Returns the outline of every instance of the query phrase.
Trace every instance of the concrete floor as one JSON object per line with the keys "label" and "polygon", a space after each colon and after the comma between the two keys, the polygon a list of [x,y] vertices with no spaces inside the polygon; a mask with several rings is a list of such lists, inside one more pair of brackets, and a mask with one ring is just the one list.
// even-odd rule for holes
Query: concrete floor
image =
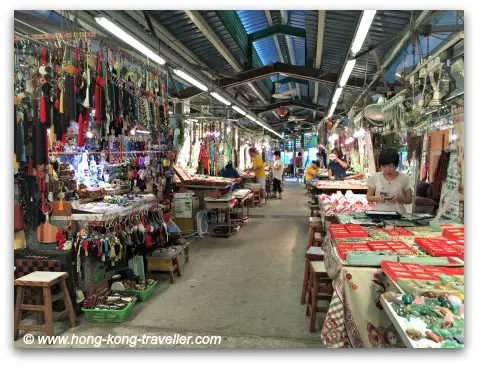
{"label": "concrete floor", "polygon": [[[109,334],[120,335],[173,335],[177,333],[188,335],[222,335],[222,344],[205,348],[321,348],[320,333],[309,333],[309,318],[305,316],[305,305],[300,305],[300,298],[308,224],[305,190],[303,186],[290,182],[285,185],[284,200],[270,200],[263,207],[251,209],[249,223],[242,228],[239,233],[227,239],[217,238],[206,238],[195,240],[190,250],[190,262],[183,267],[182,276],[171,286],[165,278],[148,302],[137,304],[131,317],[125,323],[112,325],[89,323],[82,317],[80,326],[68,331],[62,323],[55,330],[55,334],[105,336]],[[14,344],[18,347],[37,347],[25,345],[21,338]],[[137,347],[165,348],[170,346],[142,345],[138,343]],[[103,345],[103,347],[129,347],[126,345]],[[318,313],[319,329],[323,318]],[[204,347],[190,344],[189,348]],[[174,348],[185,347],[179,345]]]}

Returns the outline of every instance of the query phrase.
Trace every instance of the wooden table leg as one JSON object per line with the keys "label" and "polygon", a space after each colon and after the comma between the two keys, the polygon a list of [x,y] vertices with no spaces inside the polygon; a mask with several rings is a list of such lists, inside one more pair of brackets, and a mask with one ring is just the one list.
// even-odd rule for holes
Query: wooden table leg
{"label": "wooden table leg", "polygon": [[189,261],[189,248],[188,246],[184,248],[185,258],[185,263],[188,263]]}
{"label": "wooden table leg", "polygon": [[226,217],[227,221],[228,229],[229,237],[232,233],[232,229],[231,220],[230,209],[228,206],[227,211],[227,219]]}
{"label": "wooden table leg", "polygon": [[70,327],[75,327],[76,325],[76,317],[71,300],[65,280],[62,280],[60,283],[61,290],[63,293],[63,298],[68,315]]}
{"label": "wooden table leg", "polygon": [[17,286],[16,300],[14,316],[14,340],[16,341],[18,338],[19,333],[19,329],[18,328],[21,321],[22,312],[21,308],[22,302],[23,304],[24,292],[24,288],[21,286]]}
{"label": "wooden table leg", "polygon": [[172,260],[173,265],[176,264],[176,272],[179,278],[181,276],[180,267],[178,257],[177,257]]}
{"label": "wooden table leg", "polygon": [[309,262],[310,262],[308,258],[307,257],[305,261],[304,276],[302,289],[301,298],[301,304],[303,304],[305,303],[307,287],[309,286],[307,286],[309,279]]}
{"label": "wooden table leg", "polygon": [[309,279],[313,281],[312,285],[311,302],[311,308],[310,313],[311,311],[310,328],[310,332],[315,332],[316,330],[316,320],[317,304],[318,286],[318,282],[314,272],[314,276]]}
{"label": "wooden table leg", "polygon": [[54,335],[53,322],[52,303],[51,292],[51,288],[49,287],[44,287],[43,290],[44,305],[45,319],[45,323],[46,333],[49,337]]}

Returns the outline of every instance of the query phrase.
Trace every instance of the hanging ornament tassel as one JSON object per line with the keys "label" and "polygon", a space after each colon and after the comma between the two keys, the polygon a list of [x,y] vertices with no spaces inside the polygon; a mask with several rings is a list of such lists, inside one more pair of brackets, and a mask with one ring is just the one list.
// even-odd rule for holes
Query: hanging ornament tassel
{"label": "hanging ornament tassel", "polygon": [[84,126],[83,117],[82,113],[80,113],[78,119],[78,127],[79,125],[78,134],[78,146],[80,147],[84,147],[84,133],[85,135]]}
{"label": "hanging ornament tassel", "polygon": [[46,123],[46,108],[45,97],[41,96],[43,97],[40,97],[40,122],[42,123]]}
{"label": "hanging ornament tassel", "polygon": [[63,199],[60,199],[58,207],[59,211],[63,211],[64,209],[63,203]]}

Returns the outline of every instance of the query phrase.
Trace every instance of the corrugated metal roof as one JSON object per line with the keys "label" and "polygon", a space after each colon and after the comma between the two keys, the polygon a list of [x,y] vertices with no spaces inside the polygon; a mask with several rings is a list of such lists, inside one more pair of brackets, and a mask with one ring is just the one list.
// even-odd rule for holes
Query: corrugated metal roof
{"label": "corrugated metal roof", "polygon": [[340,73],[346,56],[348,52],[360,14],[360,11],[326,11],[324,45],[321,69],[329,72]]}
{"label": "corrugated metal roof", "polygon": [[286,11],[287,17],[287,24],[294,27],[297,27],[305,29],[305,11],[303,10],[288,10],[290,11]]}
{"label": "corrugated metal roof", "polygon": [[268,23],[267,18],[263,10],[237,10],[237,14],[238,14],[245,29],[248,34],[256,32],[264,29],[268,27]]}
{"label": "corrugated metal roof", "polygon": [[230,64],[225,59],[182,10],[162,10],[160,11],[150,11],[151,15],[173,35],[195,54],[199,59],[210,67],[218,71],[233,72],[234,70]]}
{"label": "corrugated metal roof", "polygon": [[[368,33],[369,43],[366,39],[362,47],[361,51],[365,50],[371,45],[381,45],[375,50],[380,60],[382,60],[392,45],[410,23],[411,11],[385,11],[379,10],[375,15],[374,19]],[[371,53],[370,53],[365,56],[358,59],[354,68],[352,75],[363,78],[369,78],[377,71],[377,65]]]}

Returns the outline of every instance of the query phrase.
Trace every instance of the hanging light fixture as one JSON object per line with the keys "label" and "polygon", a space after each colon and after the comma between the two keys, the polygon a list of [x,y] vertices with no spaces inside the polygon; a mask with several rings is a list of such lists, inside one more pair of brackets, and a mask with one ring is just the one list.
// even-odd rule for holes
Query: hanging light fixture
{"label": "hanging light fixture", "polygon": [[231,102],[230,102],[217,93],[215,92],[211,92],[211,96],[212,96],[217,100],[226,105],[229,106],[231,105]]}
{"label": "hanging light fixture", "polygon": [[120,39],[134,48],[143,54],[150,59],[156,62],[161,65],[163,65],[167,62],[165,60],[142,43],[105,17],[96,17],[95,19],[98,24]]}
{"label": "hanging light fixture", "polygon": [[355,36],[354,41],[350,50],[355,54],[359,52],[362,46],[373,20],[377,10],[364,10],[360,23],[359,28]]}
{"label": "hanging light fixture", "polygon": [[246,114],[247,113],[240,108],[234,105],[231,107],[237,112],[245,116]]}
{"label": "hanging light fixture", "polygon": [[195,86],[201,90],[206,92],[208,90],[207,86],[206,86],[200,82],[183,71],[175,68],[174,73],[191,84]]}

